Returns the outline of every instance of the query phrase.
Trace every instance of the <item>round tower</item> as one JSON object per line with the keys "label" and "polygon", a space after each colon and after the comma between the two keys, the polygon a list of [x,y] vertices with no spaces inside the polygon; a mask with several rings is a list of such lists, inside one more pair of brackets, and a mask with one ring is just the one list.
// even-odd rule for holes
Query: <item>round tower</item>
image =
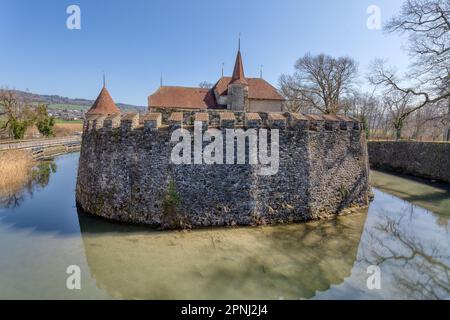
{"label": "round tower", "polygon": [[111,96],[106,88],[105,83],[100,93],[92,106],[86,114],[87,115],[103,115],[107,116],[116,114],[120,114],[120,110],[116,105]]}

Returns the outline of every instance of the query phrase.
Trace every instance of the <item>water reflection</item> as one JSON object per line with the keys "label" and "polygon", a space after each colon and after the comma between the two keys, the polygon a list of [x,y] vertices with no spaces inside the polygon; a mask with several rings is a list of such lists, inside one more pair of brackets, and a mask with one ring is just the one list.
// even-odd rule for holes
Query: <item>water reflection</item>
{"label": "water reflection", "polygon": [[75,188],[78,158],[78,154],[68,154],[52,160],[40,162],[33,170],[30,181],[27,183],[25,188],[10,194],[3,194],[0,206],[0,222],[4,225],[18,230],[31,230],[37,235],[44,232],[54,232],[66,235],[75,234],[79,234],[79,227],[75,207]]}
{"label": "water reflection", "polygon": [[160,232],[109,223],[79,212],[80,225],[87,261],[92,275],[100,286],[112,296],[118,298],[179,299],[245,299],[250,297],[256,299],[285,299],[311,298],[317,290],[325,290],[332,284],[339,284],[349,275],[357,254],[357,250],[366,215],[364,211],[350,217],[339,217],[330,221],[305,224],[270,227],[196,230],[191,232]]}
{"label": "water reflection", "polygon": [[380,266],[382,270],[389,270],[386,273],[389,280],[389,286],[403,293],[403,297],[409,299],[422,299],[426,298],[439,299],[450,299],[450,252],[449,248],[450,232],[449,224],[437,224],[436,217],[422,209],[408,204],[404,202],[395,208],[389,207],[380,207],[377,215],[370,219],[371,227],[366,229],[360,256],[358,259],[369,264]]}
{"label": "water reflection", "polygon": [[[439,223],[443,218],[417,206],[411,204],[388,194],[375,190],[375,200],[371,205],[359,246],[357,258],[353,267],[351,276],[338,286],[334,286],[327,291],[318,293],[316,297],[320,299],[333,298],[356,298],[365,299],[369,298],[384,299],[450,299],[450,227],[448,223]],[[381,290],[369,290],[366,285],[367,276],[367,268],[370,264],[380,266],[381,272],[382,286]]]}
{"label": "water reflection", "polygon": [[403,176],[376,170],[372,170],[370,175],[372,185],[383,192],[397,196],[406,201],[420,206],[426,209],[442,216],[441,223],[446,224],[450,216],[450,185],[437,182],[431,182],[428,180]]}
{"label": "water reflection", "polygon": [[[254,299],[347,298],[351,299],[388,298],[449,299],[450,233],[448,215],[436,214],[375,189],[375,200],[367,210],[329,220],[302,224],[252,228],[206,229],[189,232],[162,232],[144,227],[117,224],[76,211],[74,194],[78,155],[73,154],[56,158],[52,165],[43,166],[30,191],[25,191],[17,205],[7,205],[0,210],[0,298],[69,298],[224,299]],[[72,264],[79,265],[82,271],[82,290],[68,291],[65,287],[66,267]],[[366,285],[367,265],[378,264],[382,272],[382,290],[369,290]],[[438,211],[444,211],[445,199]]]}
{"label": "water reflection", "polygon": [[45,161],[41,161],[35,166],[31,169],[30,178],[24,185],[17,189],[11,190],[3,190],[0,193],[0,206],[8,208],[15,208],[20,206],[27,196],[32,196],[34,192],[46,187],[49,183],[51,174],[56,172],[57,166],[54,160],[47,160]]}

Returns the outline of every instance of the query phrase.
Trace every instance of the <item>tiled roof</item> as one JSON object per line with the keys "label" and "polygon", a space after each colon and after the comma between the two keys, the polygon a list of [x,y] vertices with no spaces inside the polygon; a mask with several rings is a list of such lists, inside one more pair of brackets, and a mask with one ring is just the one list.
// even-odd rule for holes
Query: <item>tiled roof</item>
{"label": "tiled roof", "polygon": [[214,108],[216,104],[213,93],[210,89],[204,88],[178,87],[174,86],[163,86],[148,98],[149,99],[148,103],[150,107],[172,107],[190,109],[201,109]]}
{"label": "tiled roof", "polygon": [[109,115],[118,114],[121,112],[120,111],[113,100],[105,86],[103,87],[99,95],[93,105],[86,114],[91,115],[98,114],[105,115]]}
{"label": "tiled roof", "polygon": [[[246,78],[248,85],[249,95],[249,99],[279,100],[284,100],[284,99],[273,86],[263,79],[259,78]],[[215,85],[212,89],[217,90],[219,95],[227,95],[228,86],[232,79],[231,77],[222,77]]]}

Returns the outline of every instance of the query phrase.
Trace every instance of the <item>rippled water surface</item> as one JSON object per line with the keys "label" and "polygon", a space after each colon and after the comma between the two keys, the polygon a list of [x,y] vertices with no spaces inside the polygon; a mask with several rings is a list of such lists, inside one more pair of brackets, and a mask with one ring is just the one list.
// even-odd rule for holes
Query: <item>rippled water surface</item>
{"label": "rippled water surface", "polygon": [[[448,189],[434,186],[379,172],[372,172],[373,180],[384,192],[374,188],[375,198],[369,209],[331,220],[300,224],[251,228],[207,229],[184,232],[162,232],[147,228],[116,224],[77,212],[75,205],[75,188],[78,153],[59,157],[46,165],[40,175],[18,194],[0,195],[0,298],[79,298],[218,299],[270,299],[385,298],[450,299],[450,214]],[[66,285],[68,265],[78,265],[81,269],[81,290],[67,290]],[[381,272],[381,290],[369,290],[366,286],[368,265],[379,265]],[[404,195],[396,191],[409,188],[414,190]]]}

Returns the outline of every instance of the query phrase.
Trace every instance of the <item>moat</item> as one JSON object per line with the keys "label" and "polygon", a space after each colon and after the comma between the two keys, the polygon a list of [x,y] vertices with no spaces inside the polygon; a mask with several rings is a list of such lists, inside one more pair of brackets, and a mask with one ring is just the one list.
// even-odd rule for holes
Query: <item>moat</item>
{"label": "moat", "polygon": [[[450,190],[437,184],[431,185],[403,177],[372,171],[375,198],[369,208],[330,220],[288,225],[218,229],[202,229],[186,232],[159,231],[145,227],[117,224],[78,212],[75,203],[75,187],[79,153],[57,157],[54,161],[44,163],[34,181],[18,194],[0,197],[0,298],[26,298],[109,299],[113,298],[148,299],[312,299],[339,298],[348,299],[387,298],[450,299]],[[376,264],[381,268],[381,290],[369,290],[366,285],[367,267]],[[78,265],[81,269],[81,290],[67,290],[66,285],[68,265]],[[397,192],[399,185],[404,194]]]}

